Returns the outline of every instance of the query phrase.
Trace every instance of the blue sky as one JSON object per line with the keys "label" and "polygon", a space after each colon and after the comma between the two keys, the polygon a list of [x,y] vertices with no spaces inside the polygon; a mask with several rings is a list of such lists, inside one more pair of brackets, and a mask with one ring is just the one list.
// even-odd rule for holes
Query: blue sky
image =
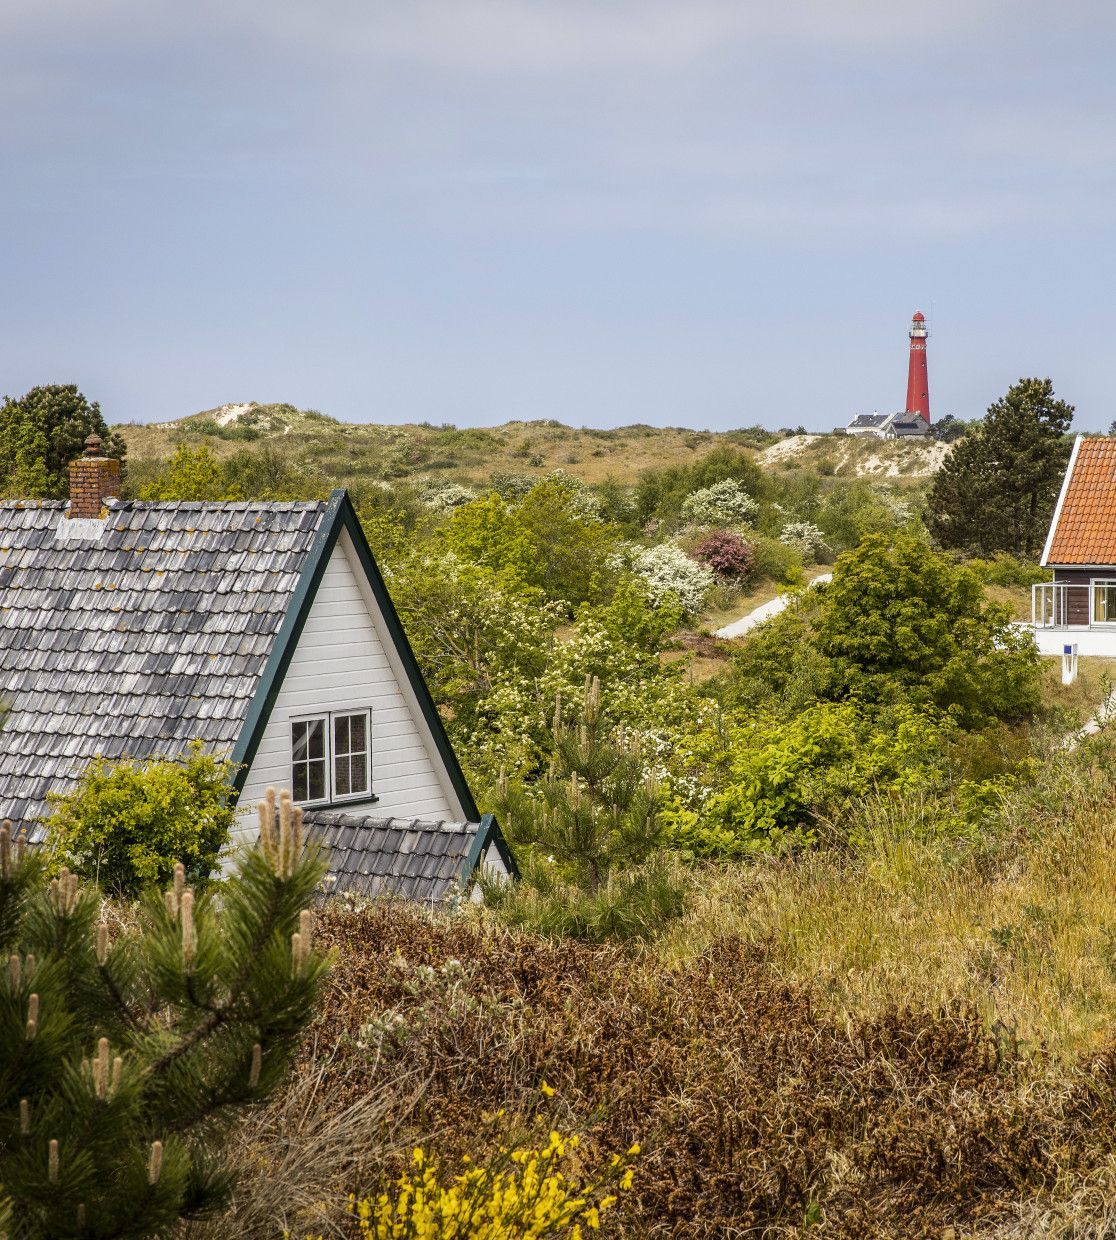
{"label": "blue sky", "polygon": [[1020,374],[1050,375],[1088,428],[1112,422],[1110,317],[1116,200],[1116,5],[1068,3],[683,0],[326,0],[305,1],[5,0],[0,7],[0,273],[0,390],[14,395],[39,382],[77,381],[112,420],[163,420],[229,401],[284,400],[350,420],[486,423],[543,416],[596,427],[641,422],[719,428],[761,423],[829,428],[858,411],[899,408],[905,395],[907,319],[917,307],[931,317],[930,376],[933,415],[976,416]]}

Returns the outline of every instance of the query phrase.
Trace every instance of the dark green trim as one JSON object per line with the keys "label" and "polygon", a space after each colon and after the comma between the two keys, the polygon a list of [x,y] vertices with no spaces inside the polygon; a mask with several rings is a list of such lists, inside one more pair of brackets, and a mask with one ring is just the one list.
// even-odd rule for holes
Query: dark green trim
{"label": "dark green trim", "polygon": [[486,814],[481,817],[476,835],[463,863],[460,876],[461,885],[467,888],[473,880],[476,870],[480,866],[490,844],[494,845],[510,876],[516,879],[520,877],[519,870],[505,838],[493,814]]}
{"label": "dark green trim", "polygon": [[372,593],[378,604],[408,680],[468,822],[481,820],[479,811],[425,681],[347,492],[336,489],[330,496],[311,550],[262,676],[232,756],[239,768],[235,782],[237,795],[241,791],[265,729],[330,558],[343,529],[348,532]]}

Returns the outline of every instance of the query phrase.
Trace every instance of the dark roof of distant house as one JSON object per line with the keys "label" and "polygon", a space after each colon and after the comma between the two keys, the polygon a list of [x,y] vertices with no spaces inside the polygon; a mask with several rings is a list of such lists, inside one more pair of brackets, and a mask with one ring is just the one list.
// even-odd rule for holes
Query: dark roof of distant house
{"label": "dark roof of distant house", "polygon": [[1053,518],[1042,564],[1116,566],[1116,438],[1081,436],[1076,440]]}
{"label": "dark roof of distant house", "polygon": [[929,425],[923,417],[917,412],[904,412],[896,415],[887,429],[897,437],[916,436],[921,436],[929,433]]}
{"label": "dark roof of distant house", "polygon": [[426,902],[437,902],[471,878],[483,861],[490,843],[496,847],[510,873],[516,872],[499,829],[488,814],[479,823],[383,818],[363,814],[332,811],[306,811],[304,818],[308,838],[319,841],[329,849],[330,870],[326,888],[330,894],[352,894],[368,898],[390,895]]}
{"label": "dark roof of distant house", "polygon": [[104,521],[68,523],[63,502],[0,502],[0,702],[9,710],[0,727],[0,816],[29,826],[45,812],[47,791],[63,791],[96,754],[113,760],[181,752],[192,739],[201,739],[211,751],[233,748],[328,508],[323,502],[257,503],[147,503],[109,500]]}
{"label": "dark roof of distant house", "polygon": [[861,414],[856,416],[848,425],[848,429],[863,428],[879,428],[893,415],[875,413],[873,414]]}

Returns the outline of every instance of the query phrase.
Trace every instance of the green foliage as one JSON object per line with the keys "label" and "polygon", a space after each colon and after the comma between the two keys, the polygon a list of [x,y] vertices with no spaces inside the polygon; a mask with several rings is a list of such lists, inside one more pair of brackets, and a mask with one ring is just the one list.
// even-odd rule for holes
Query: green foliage
{"label": "green foliage", "polygon": [[1034,713],[1039,704],[1038,661],[1032,640],[1013,629],[1007,609],[986,602],[977,576],[913,535],[902,534],[891,543],[881,536],[872,536],[839,559],[814,619],[817,648],[834,666],[838,691],[871,702],[914,702],[951,712],[967,728],[998,719],[1024,718]]}
{"label": "green foliage", "polygon": [[520,502],[509,502],[493,492],[455,509],[441,536],[445,545],[460,560],[478,565],[542,590],[547,598],[571,607],[601,595],[615,576],[609,561],[618,544],[618,531],[598,517],[583,489],[572,481],[552,474],[534,486]]}
{"label": "green foliage", "polygon": [[750,540],[754,555],[752,575],[755,580],[770,580],[780,584],[799,585],[805,582],[802,556],[798,548],[771,537],[758,535]]}
{"label": "green foliage", "polygon": [[179,1220],[221,1204],[232,1186],[221,1159],[221,1139],[245,1107],[260,1102],[274,1090],[313,1010],[326,962],[313,949],[309,906],[325,869],[314,853],[303,856],[297,821],[285,803],[281,840],[272,829],[263,848],[246,853],[216,899],[190,889],[180,868],[167,892],[148,895],[134,924],[117,934],[101,921],[101,895],[65,870],[47,885],[39,858],[21,856],[0,830],[0,953],[7,963],[0,977],[0,1182],[11,1206],[6,1233],[14,1240],[168,1235]]}
{"label": "green foliage", "polygon": [[1033,584],[1050,580],[1050,570],[1042,568],[1038,563],[1022,560],[1005,552],[1000,552],[990,559],[974,559],[967,561],[967,566],[983,584],[1004,587],[1028,587]]}
{"label": "green foliage", "polygon": [[238,489],[230,488],[222,465],[210,447],[204,444],[194,448],[182,442],[157,477],[140,488],[139,499],[146,501],[183,502],[213,502],[243,500],[246,496]]}
{"label": "green foliage", "polygon": [[1074,406],[1055,398],[1051,379],[1022,379],[990,407],[984,420],[972,426],[957,443],[935,478],[928,499],[928,525],[942,546],[988,555],[998,550],[1029,559],[1036,558],[1045,538],[1069,454],[1065,436],[1072,422]]}
{"label": "green foliage", "polygon": [[642,525],[651,520],[676,522],[680,519],[682,506],[687,497],[699,490],[729,480],[737,481],[749,496],[763,499],[768,490],[765,477],[748,452],[720,446],[692,464],[673,466],[645,472],[637,483],[634,499],[637,522]]}
{"label": "green foliage", "polygon": [[93,433],[101,437],[105,454],[124,460],[126,445],[120,436],[109,432],[98,403],[90,403],[74,384],[56,384],[35,387],[17,400],[6,396],[0,406],[0,488],[5,495],[17,498],[44,499],[62,499],[68,496],[68,465],[83,454],[85,439]]}
{"label": "green foliage", "polygon": [[497,812],[521,859],[523,878],[518,886],[489,889],[488,896],[512,922],[584,937],[646,934],[681,907],[680,892],[662,864],[661,848],[664,838],[661,794],[656,780],[647,773],[641,749],[625,731],[613,728],[602,711],[599,680],[586,682],[575,720],[564,719],[560,702],[555,712],[551,764],[544,778],[536,782],[501,779],[496,796]]}
{"label": "green foliage", "polygon": [[101,758],[94,759],[71,792],[51,797],[52,813],[47,823],[55,860],[94,880],[112,894],[131,897],[150,886],[168,882],[178,861],[184,863],[190,880],[199,886],[208,880],[236,816],[231,799],[233,764],[205,753],[199,741],[193,743],[181,759],[155,758],[111,764]]}
{"label": "green foliage", "polygon": [[711,759],[709,747],[728,758],[725,784],[697,810],[676,810],[669,819],[674,842],[698,855],[737,857],[760,851],[804,846],[818,842],[820,819],[828,819],[830,836],[842,834],[842,813],[869,793],[899,794],[935,788],[943,782],[942,752],[954,726],[946,719],[902,705],[880,718],[849,702],[811,706],[789,720],[779,717],[758,717],[721,732],[691,739],[698,758]]}
{"label": "green foliage", "polygon": [[876,533],[891,533],[910,523],[913,517],[913,507],[908,500],[888,487],[870,483],[863,479],[838,479],[818,503],[815,519],[830,545],[838,549],[854,548],[866,535]]}
{"label": "green foliage", "polygon": [[598,623],[610,637],[627,646],[646,653],[656,653],[662,649],[666,636],[679,626],[686,614],[676,595],[669,595],[657,605],[651,597],[645,583],[637,577],[626,575],[618,583],[608,603],[595,607],[584,603],[578,615],[582,623]]}
{"label": "green foliage", "polygon": [[800,709],[811,701],[842,701],[850,697],[879,706],[905,702],[950,713],[964,728],[978,728],[1000,719],[1017,721],[1032,716],[1040,705],[1038,658],[1032,642],[1012,627],[1007,609],[986,602],[977,576],[914,535],[901,534],[891,542],[877,534],[837,559],[831,584],[809,591],[798,604],[761,628],[746,644],[734,663],[733,700],[748,707],[781,705],[787,712]]}

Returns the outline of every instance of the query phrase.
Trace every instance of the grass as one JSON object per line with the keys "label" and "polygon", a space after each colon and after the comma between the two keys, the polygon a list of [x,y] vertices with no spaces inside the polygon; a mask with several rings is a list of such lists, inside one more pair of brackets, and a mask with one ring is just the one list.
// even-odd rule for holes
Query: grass
{"label": "grass", "polygon": [[899,1005],[931,1009],[959,999],[980,1013],[985,1025],[1067,1061],[1104,1045],[1116,1023],[1116,832],[1110,775],[1067,754],[1051,757],[1042,798],[1025,790],[1008,796],[998,839],[942,845],[933,838],[939,807],[915,801],[865,806],[866,843],[850,851],[827,850],[791,860],[763,859],[747,872],[710,866],[695,883],[690,913],[659,945],[664,960],[675,963],[727,933],[767,945],[785,978],[815,986],[828,1012],[843,1019],[878,1016]]}
{"label": "grass", "polygon": [[1078,657],[1078,677],[1074,685],[1066,686],[1061,682],[1062,657],[1042,658],[1042,699],[1049,705],[1073,712],[1083,724],[1093,717],[1116,683],[1116,661],[1097,657]]}
{"label": "grass", "polygon": [[[552,420],[507,422],[490,428],[458,428],[450,425],[343,423],[286,405],[261,405],[244,419],[225,428],[217,427],[211,410],[166,424],[126,424],[112,428],[123,435],[134,470],[146,477],[152,462],[168,459],[178,443],[205,444],[219,457],[277,441],[305,465],[313,465],[337,484],[363,479],[389,479],[436,475],[485,486],[495,471],[539,476],[560,468],[592,485],[611,479],[631,485],[643,470],[692,462],[721,444],[758,450],[764,446],[755,436],[737,431],[716,432],[675,427],[630,426],[605,430],[567,426]],[[904,475],[919,476],[927,472],[925,454],[912,444],[890,445],[892,466]],[[847,440],[840,449],[848,458],[846,471],[855,472],[858,460],[871,461],[886,445]],[[788,458],[786,463],[807,465],[834,440],[822,435],[803,447],[801,457]]]}

